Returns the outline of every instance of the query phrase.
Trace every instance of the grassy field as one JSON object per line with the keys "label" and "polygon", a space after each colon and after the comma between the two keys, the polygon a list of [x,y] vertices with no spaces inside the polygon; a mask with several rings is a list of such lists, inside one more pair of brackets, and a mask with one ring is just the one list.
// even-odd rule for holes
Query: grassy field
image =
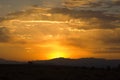
{"label": "grassy field", "polygon": [[120,69],[118,68],[114,69],[106,68],[108,69],[98,68],[93,68],[95,67],[91,68],[82,67],[80,68],[81,67],[76,67],[54,66],[37,65],[31,64],[20,64],[14,65],[10,64],[12,65],[0,65],[0,80],[120,80]]}

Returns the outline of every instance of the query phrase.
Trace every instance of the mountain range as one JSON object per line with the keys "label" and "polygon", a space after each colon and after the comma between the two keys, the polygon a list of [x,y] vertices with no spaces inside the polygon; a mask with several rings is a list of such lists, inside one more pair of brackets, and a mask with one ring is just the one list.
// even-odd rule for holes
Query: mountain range
{"label": "mountain range", "polygon": [[45,65],[50,65],[65,66],[80,67],[95,67],[100,68],[109,67],[107,66],[112,67],[118,67],[120,64],[120,60],[119,59],[117,60],[118,59],[114,60],[109,60],[101,58],[84,58],[76,59],[62,58],[54,58],[56,59],[46,60],[40,60],[32,61],[28,61],[28,63],[26,62],[27,63],[22,62],[12,61],[1,59],[0,60],[0,64],[30,64]]}
{"label": "mountain range", "polygon": [[7,60],[0,58],[0,64],[20,64],[24,62],[13,61],[11,60]]}
{"label": "mountain range", "polygon": [[109,67],[118,67],[119,63],[120,65],[120,60],[110,60],[99,58],[87,58],[75,59],[61,58],[56,58],[54,59],[49,60],[35,61],[31,61],[31,63],[36,64],[52,65],[56,65],[67,66],[71,66],[75,67],[73,66],[78,67],[98,67],[99,68],[111,66]]}

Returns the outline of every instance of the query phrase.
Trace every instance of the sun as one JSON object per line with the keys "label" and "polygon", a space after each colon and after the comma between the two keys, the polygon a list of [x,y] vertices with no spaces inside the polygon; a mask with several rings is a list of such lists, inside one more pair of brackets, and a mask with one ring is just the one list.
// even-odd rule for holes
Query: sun
{"label": "sun", "polygon": [[45,45],[44,47],[50,48],[50,49],[46,55],[45,54],[46,59],[51,59],[64,57],[62,58],[68,58],[70,56],[66,53],[68,53],[68,51],[66,47],[62,45],[58,42],[52,42],[50,43]]}
{"label": "sun", "polygon": [[60,58],[61,57],[66,58],[67,56],[65,53],[61,52],[52,52],[54,53],[50,53],[48,57],[49,59]]}

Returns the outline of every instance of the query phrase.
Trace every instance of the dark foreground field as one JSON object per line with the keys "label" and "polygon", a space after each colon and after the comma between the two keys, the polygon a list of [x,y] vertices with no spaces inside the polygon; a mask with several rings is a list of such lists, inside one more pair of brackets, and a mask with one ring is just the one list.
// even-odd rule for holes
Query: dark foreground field
{"label": "dark foreground field", "polygon": [[106,69],[98,68],[100,69],[94,68],[89,68],[81,67],[83,68],[74,67],[52,66],[35,65],[31,64],[20,64],[16,65],[0,65],[0,80],[120,80],[120,69],[110,69],[109,67]]}

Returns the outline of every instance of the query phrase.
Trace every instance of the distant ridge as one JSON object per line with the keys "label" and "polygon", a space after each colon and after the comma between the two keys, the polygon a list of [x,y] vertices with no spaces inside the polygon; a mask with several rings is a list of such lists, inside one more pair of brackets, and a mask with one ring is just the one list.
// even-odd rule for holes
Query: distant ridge
{"label": "distant ridge", "polygon": [[48,60],[44,60],[30,61],[28,63],[22,62],[13,61],[9,60],[1,59],[0,57],[0,64],[36,64],[40,65],[38,64],[43,65],[53,65],[62,66],[66,66],[81,67],[95,67],[100,68],[109,67],[107,66],[112,67],[118,67],[119,64],[120,66],[120,59],[116,60],[118,59],[114,60],[109,60],[102,58],[85,58],[75,59],[65,58],[59,57],[61,58],[56,58]]}
{"label": "distant ridge", "polygon": [[22,62],[13,61],[11,60],[7,60],[0,58],[0,64],[21,64]]}
{"label": "distant ridge", "polygon": [[57,65],[70,66],[85,67],[99,67],[97,68],[105,67],[109,67],[107,66],[112,67],[118,67],[119,63],[120,65],[120,60],[109,60],[101,58],[86,58],[76,59],[62,58],[54,58],[56,59],[46,60],[34,61],[30,61],[34,64],[38,64],[51,65]]}

